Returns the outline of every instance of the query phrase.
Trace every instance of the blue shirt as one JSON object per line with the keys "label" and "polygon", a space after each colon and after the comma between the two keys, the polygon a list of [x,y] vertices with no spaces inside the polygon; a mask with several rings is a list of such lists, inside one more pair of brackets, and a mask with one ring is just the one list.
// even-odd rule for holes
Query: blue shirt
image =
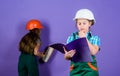
{"label": "blue shirt", "polygon": [[[96,45],[100,47],[100,38],[98,36],[94,35],[90,32],[88,32],[86,38],[87,36],[87,38],[91,44]],[[75,32],[73,33],[68,37],[67,42],[68,43],[76,39],[81,38],[78,36],[78,32]]]}
{"label": "blue shirt", "polygon": [[[88,39],[91,44],[96,45],[99,47],[100,47],[100,38],[98,36],[94,35],[90,32],[88,32],[86,36],[87,40]],[[75,32],[73,33],[68,37],[67,42],[68,43],[76,39],[81,38],[78,36],[78,32]],[[93,62],[96,62],[95,56],[93,54],[92,56]],[[100,50],[100,49],[99,48],[99,50]]]}

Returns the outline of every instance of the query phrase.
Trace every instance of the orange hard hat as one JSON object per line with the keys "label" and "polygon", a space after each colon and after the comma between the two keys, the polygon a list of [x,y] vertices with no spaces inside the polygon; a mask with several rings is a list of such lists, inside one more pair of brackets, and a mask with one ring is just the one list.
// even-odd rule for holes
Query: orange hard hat
{"label": "orange hard hat", "polygon": [[43,27],[39,20],[31,19],[33,20],[28,21],[27,26],[26,24],[26,29],[29,30],[31,30],[35,28],[42,29]]}

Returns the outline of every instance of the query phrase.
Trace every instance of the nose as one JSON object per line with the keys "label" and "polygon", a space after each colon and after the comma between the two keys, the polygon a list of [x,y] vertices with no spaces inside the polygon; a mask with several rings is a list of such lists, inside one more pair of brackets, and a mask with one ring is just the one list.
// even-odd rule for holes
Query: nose
{"label": "nose", "polygon": [[83,24],[79,25],[82,27],[85,25]]}

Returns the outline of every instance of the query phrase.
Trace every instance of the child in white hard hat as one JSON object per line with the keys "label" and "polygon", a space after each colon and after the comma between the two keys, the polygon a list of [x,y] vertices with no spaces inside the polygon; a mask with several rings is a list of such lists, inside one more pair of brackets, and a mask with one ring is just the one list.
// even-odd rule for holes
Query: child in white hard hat
{"label": "child in white hard hat", "polygon": [[[78,10],[74,18],[74,21],[76,21],[76,26],[78,30],[78,31],[73,33],[68,37],[67,42],[68,43],[76,39],[81,38],[86,38],[90,51],[92,59],[92,62],[75,62],[71,60],[70,72],[70,76],[99,76],[98,71],[97,64],[95,56],[98,51],[99,51],[100,47],[100,38],[97,36],[92,34],[90,30],[90,27],[96,22],[93,14],[89,9],[81,9],[79,10]],[[65,49],[65,53],[64,55],[65,59],[69,60],[73,57],[76,52],[76,50],[71,50],[67,52]]]}

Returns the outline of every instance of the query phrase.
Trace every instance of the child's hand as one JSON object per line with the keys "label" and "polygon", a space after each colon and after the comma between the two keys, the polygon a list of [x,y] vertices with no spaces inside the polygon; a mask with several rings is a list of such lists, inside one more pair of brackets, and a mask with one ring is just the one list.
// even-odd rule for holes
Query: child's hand
{"label": "child's hand", "polygon": [[64,58],[68,60],[73,57],[76,52],[76,50],[71,50],[67,52],[65,48],[66,47],[63,47],[65,54],[64,53]]}
{"label": "child's hand", "polygon": [[84,30],[81,30],[79,33],[79,35],[81,38],[86,37],[86,33],[88,33]]}
{"label": "child's hand", "polygon": [[39,56],[37,57],[43,58],[45,56],[43,52],[35,51],[34,50],[34,55]]}
{"label": "child's hand", "polygon": [[45,57],[45,56],[44,52],[40,52],[39,55],[41,58]]}

